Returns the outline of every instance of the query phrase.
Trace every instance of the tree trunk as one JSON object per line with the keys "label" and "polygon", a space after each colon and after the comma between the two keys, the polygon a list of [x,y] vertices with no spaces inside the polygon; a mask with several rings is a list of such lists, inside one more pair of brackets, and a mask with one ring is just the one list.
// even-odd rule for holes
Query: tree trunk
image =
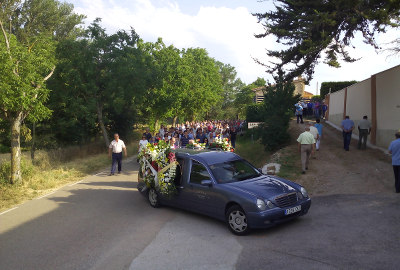
{"label": "tree trunk", "polygon": [[154,131],[155,129],[155,134],[157,134],[159,130],[159,120],[158,118],[155,122]]}
{"label": "tree trunk", "polygon": [[98,120],[99,124],[103,135],[104,141],[106,145],[107,149],[109,147],[110,141],[109,142],[108,134],[103,121],[102,108],[102,106],[97,102],[96,101],[96,105]]}
{"label": "tree trunk", "polygon": [[36,133],[36,124],[34,121],[32,128],[32,136],[31,153],[31,159],[33,163],[35,155],[35,152],[36,148],[35,150],[36,145],[35,147]]}
{"label": "tree trunk", "polygon": [[173,126],[175,129],[177,118],[179,117],[175,116],[173,119]]}
{"label": "tree trunk", "polygon": [[11,176],[10,180],[11,184],[15,184],[20,183],[22,179],[21,174],[21,157],[20,140],[20,136],[21,126],[23,118],[22,117],[22,113],[18,113],[18,115],[14,118],[12,118],[11,125]]}

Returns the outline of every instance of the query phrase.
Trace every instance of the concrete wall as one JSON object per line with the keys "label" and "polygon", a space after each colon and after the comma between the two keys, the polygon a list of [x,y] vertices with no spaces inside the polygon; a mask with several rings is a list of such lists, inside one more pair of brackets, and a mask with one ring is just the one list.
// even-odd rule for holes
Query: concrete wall
{"label": "concrete wall", "polygon": [[[394,138],[394,133],[400,129],[400,65],[393,68],[371,76],[372,77],[340,91],[333,93],[329,95],[329,121],[339,127],[344,115],[349,115],[351,119],[355,122],[356,126],[363,116],[367,115],[373,124],[373,128],[369,139],[371,143],[379,147],[386,148]],[[358,134],[357,127],[353,133]]]}
{"label": "concrete wall", "polygon": [[330,95],[329,106],[329,121],[333,123],[338,126],[340,126],[343,119],[344,106],[345,90],[341,90],[339,91],[334,93]]}
{"label": "concrete wall", "polygon": [[376,144],[377,146],[386,147],[394,138],[394,133],[400,129],[400,65],[386,71],[376,74],[376,96],[377,132],[377,139]]}
{"label": "concrete wall", "polygon": [[[371,121],[371,79],[367,79],[351,86],[347,88],[347,93],[346,114],[355,122],[356,128],[358,125],[358,123],[366,114]],[[358,135],[358,130],[357,127],[353,132]]]}

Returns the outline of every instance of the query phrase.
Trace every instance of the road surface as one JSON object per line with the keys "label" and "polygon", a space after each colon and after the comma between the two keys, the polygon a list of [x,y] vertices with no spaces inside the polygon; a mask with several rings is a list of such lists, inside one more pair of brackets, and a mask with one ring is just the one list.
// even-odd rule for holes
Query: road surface
{"label": "road surface", "polygon": [[399,269],[400,261],[400,195],[395,193],[330,195],[313,197],[313,203],[308,215],[276,228],[256,231],[246,237],[238,237],[231,234],[224,223],[203,216],[165,207],[157,209],[151,208],[144,197],[135,190],[138,165],[132,159],[123,165],[124,173],[117,176],[107,176],[107,172],[88,177],[74,185],[66,186],[47,196],[30,201],[0,215],[0,270],[33,269],[37,270],[72,269],[172,269],[355,269]]}

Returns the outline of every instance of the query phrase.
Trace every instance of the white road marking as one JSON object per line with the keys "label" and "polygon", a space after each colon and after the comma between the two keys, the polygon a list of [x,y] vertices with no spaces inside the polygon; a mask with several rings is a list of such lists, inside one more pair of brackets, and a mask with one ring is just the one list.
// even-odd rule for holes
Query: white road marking
{"label": "white road marking", "polygon": [[107,173],[109,171],[103,171],[94,175],[92,176],[99,176]]}
{"label": "white road marking", "polygon": [[80,181],[73,183],[67,186],[71,186],[70,187],[80,183],[84,180],[80,180]]}
{"label": "white road marking", "polygon": [[44,195],[37,198],[36,199],[38,200],[46,197],[53,194],[57,191],[59,191],[57,190],[55,191],[54,191],[50,193]]}
{"label": "white road marking", "polygon": [[15,207],[10,209],[9,209],[1,213],[0,214],[1,215],[2,215],[9,212],[18,208],[19,207]]}

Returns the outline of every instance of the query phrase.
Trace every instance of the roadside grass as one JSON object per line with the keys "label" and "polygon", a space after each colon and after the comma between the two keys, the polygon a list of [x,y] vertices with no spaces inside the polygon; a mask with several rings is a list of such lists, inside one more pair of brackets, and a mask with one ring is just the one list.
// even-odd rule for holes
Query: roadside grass
{"label": "roadside grass", "polygon": [[271,154],[270,152],[266,152],[264,148],[264,144],[263,146],[260,141],[256,140],[252,141],[252,139],[247,136],[243,135],[245,136],[238,136],[236,143],[236,147],[235,152],[236,153],[251,163],[258,168],[262,168],[268,161],[270,158]]}
{"label": "roadside grass", "polygon": [[[60,187],[70,183],[76,182],[89,175],[100,170],[107,168],[111,164],[106,151],[98,154],[87,155],[87,152],[83,153],[76,153],[78,158],[63,162],[63,158],[56,158],[53,152],[38,151],[34,162],[23,155],[21,164],[23,180],[21,184],[15,185],[9,184],[7,179],[10,171],[10,162],[4,162],[0,164],[0,212],[23,202],[48,193]],[[128,156],[132,156],[138,153],[138,143],[134,141],[127,145]]]}
{"label": "roadside grass", "polygon": [[279,171],[278,176],[286,179],[293,180],[299,177],[300,175],[300,159],[296,146],[291,145],[284,148],[279,151],[279,155],[274,162],[279,163],[281,166],[280,173]]}
{"label": "roadside grass", "polygon": [[301,172],[300,168],[301,168],[300,158],[297,149],[297,145],[293,134],[290,144],[274,153],[264,151],[264,145],[260,141],[256,140],[253,142],[250,137],[245,135],[239,137],[236,143],[236,147],[235,151],[236,153],[250,162],[258,168],[262,168],[265,164],[270,163],[277,163],[281,165],[280,171],[277,176],[291,180],[299,178]]}

